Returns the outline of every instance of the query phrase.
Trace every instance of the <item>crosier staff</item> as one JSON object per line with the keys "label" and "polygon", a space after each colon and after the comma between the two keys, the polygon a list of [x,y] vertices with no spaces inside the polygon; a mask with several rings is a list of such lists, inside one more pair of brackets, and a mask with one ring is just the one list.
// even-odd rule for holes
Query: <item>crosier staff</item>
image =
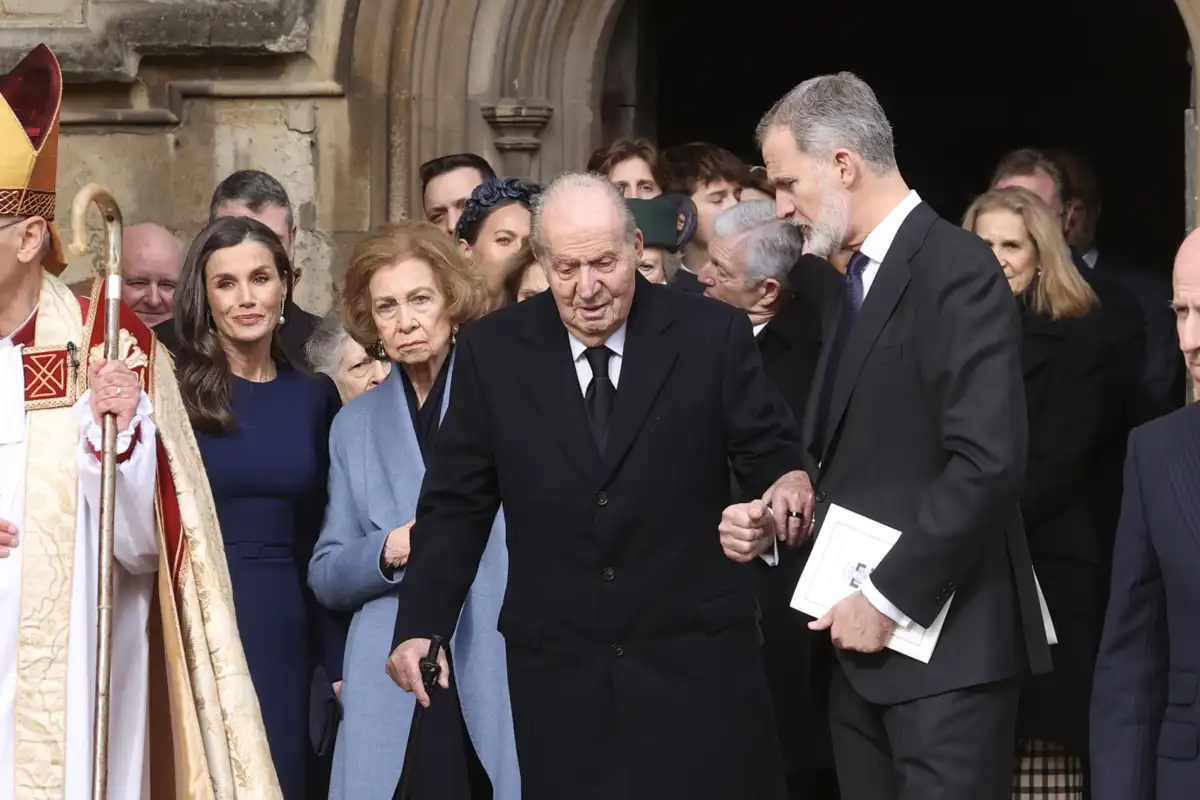
{"label": "crosier staff", "polygon": [[[93,740],[93,800],[107,800],[108,770],[109,695],[111,679],[112,643],[112,613],[115,527],[117,418],[112,412],[103,416],[102,432],[97,653]],[[121,278],[120,271],[123,224],[122,214],[110,190],[101,185],[93,183],[82,188],[74,199],[72,209],[73,253],[86,253],[87,210],[92,203],[98,207],[104,220],[105,280],[105,315],[104,358],[111,362],[119,357]]]}

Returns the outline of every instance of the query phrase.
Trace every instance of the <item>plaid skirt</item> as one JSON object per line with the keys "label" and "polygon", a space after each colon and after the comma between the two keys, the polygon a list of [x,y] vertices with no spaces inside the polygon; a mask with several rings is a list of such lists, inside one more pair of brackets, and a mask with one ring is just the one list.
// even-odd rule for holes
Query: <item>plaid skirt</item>
{"label": "plaid skirt", "polygon": [[1083,759],[1059,745],[1039,740],[1020,740],[1017,745],[1015,770],[1013,777],[1013,799],[1034,798],[1041,800],[1082,800],[1084,794]]}

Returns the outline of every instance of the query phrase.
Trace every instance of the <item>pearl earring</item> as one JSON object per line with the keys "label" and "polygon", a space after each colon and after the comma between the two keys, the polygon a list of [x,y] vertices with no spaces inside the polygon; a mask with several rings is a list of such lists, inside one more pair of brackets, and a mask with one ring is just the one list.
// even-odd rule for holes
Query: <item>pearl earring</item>
{"label": "pearl earring", "polygon": [[459,330],[459,326],[455,324],[452,328],[451,345],[456,344],[456,340],[457,334]]}
{"label": "pearl earring", "polygon": [[284,312],[285,304],[285,300],[281,300],[279,320],[279,323],[281,326],[285,324],[286,318]]}

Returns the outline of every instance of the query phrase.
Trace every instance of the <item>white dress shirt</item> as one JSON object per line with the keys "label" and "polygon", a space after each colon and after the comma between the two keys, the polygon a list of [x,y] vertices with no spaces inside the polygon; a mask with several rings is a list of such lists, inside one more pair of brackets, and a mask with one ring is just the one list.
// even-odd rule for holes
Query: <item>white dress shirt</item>
{"label": "white dress shirt", "polygon": [[[607,339],[604,344],[611,352],[608,363],[609,377],[615,389],[619,388],[619,382],[624,351],[627,325],[624,324]],[[585,356],[587,346],[572,333],[568,332],[569,343],[581,391],[586,396],[587,387],[593,378],[591,367]],[[775,541],[772,551],[759,555],[769,565],[774,566],[778,560],[778,542]]]}
{"label": "white dress shirt", "polygon": [[[870,261],[862,274],[864,302],[883,262],[901,226],[908,216],[922,201],[916,191],[911,191],[864,240],[860,250]],[[901,628],[908,628],[911,624],[912,620],[890,601],[874,586],[869,578],[860,588],[864,596],[876,609],[887,616]]]}
{"label": "white dress shirt", "polygon": [[756,339],[759,335],[765,328],[768,324],[768,322],[764,322],[753,325],[753,334]]}
{"label": "white dress shirt", "polygon": [[[615,389],[619,387],[619,383],[626,333],[627,324],[623,324],[603,343],[611,352],[608,362],[609,377]],[[568,332],[570,347],[582,394],[586,395],[587,388],[593,377],[592,370],[585,356],[587,346],[572,333]]]}

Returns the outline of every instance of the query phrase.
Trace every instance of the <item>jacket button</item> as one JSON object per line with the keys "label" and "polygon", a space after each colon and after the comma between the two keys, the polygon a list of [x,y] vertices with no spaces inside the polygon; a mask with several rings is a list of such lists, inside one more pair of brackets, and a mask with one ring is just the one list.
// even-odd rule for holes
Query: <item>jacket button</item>
{"label": "jacket button", "polygon": [[824,503],[828,497],[824,491],[818,491],[815,498],[817,503]]}
{"label": "jacket button", "polygon": [[615,576],[615,570],[611,567],[606,567],[603,571],[603,579],[606,581],[612,581]]}
{"label": "jacket button", "polygon": [[601,506],[605,506],[608,504],[609,500],[607,493],[601,490],[596,496],[596,501],[597,505]]}
{"label": "jacket button", "polygon": [[618,644],[613,644],[611,648],[615,656],[619,658],[619,657],[623,656],[624,651],[622,646]]}

